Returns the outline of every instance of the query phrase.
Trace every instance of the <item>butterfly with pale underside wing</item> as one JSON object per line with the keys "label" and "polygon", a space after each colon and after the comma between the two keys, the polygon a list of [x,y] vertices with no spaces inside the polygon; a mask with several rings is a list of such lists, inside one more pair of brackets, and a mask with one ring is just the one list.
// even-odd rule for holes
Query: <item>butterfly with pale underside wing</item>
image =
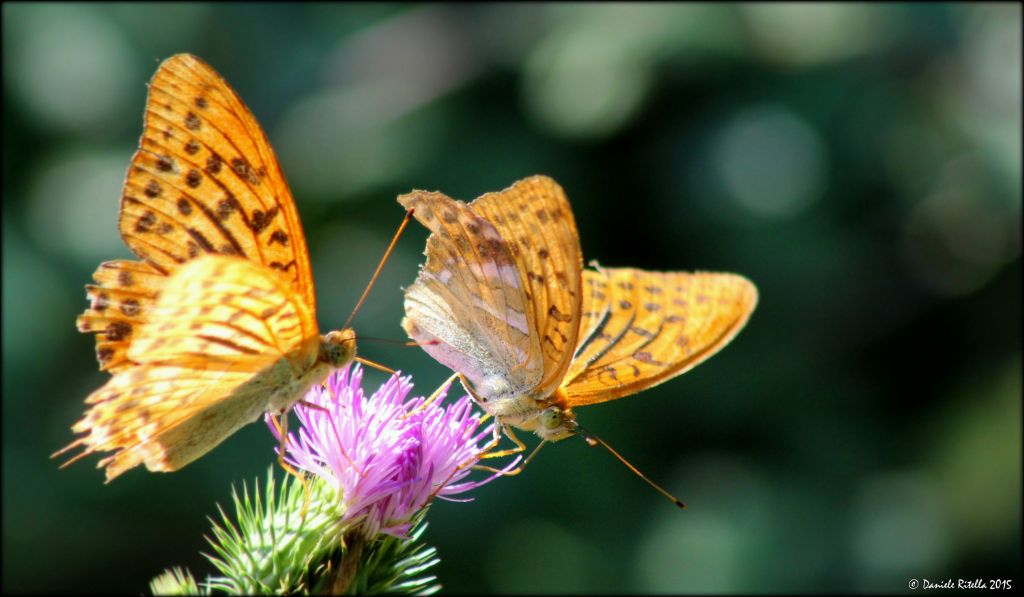
{"label": "butterfly with pale underside wing", "polygon": [[584,269],[575,221],[563,189],[549,177],[533,175],[498,193],[486,193],[467,205],[437,192],[415,191],[397,198],[431,232],[426,244],[426,260],[414,284],[405,290],[403,328],[429,355],[458,374],[484,410],[508,433],[510,426],[534,432],[545,441],[559,441],[580,431],[573,408],[629,396],[686,372],[728,344],[747,321],[757,302],[757,289],[748,279],[732,273],[647,271],[631,268]]}
{"label": "butterfly with pale underside wing", "polygon": [[89,409],[71,430],[84,434],[53,456],[81,446],[82,450],[63,466],[94,452],[115,452],[99,461],[108,481],[142,463],[151,471],[176,471],[208,452],[241,427],[265,413],[283,413],[332,370],[356,359],[355,333],[347,328],[321,335],[317,327],[314,286],[305,239],[291,193],[267,137],[248,108],[220,75],[197,57],[182,53],[163,61],[150,82],[142,138],[128,169],[120,205],[119,228],[123,240],[139,259],[103,262],[94,274],[95,284],[86,286],[90,307],[76,320],[79,331],[95,333],[99,366],[113,376],[86,399]]}

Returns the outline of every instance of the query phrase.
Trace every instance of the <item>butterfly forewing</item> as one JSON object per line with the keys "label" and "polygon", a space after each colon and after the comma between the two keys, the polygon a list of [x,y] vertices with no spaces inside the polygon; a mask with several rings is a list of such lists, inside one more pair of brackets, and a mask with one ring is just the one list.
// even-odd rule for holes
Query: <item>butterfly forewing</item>
{"label": "butterfly forewing", "polygon": [[128,171],[123,194],[119,227],[124,240],[136,254],[168,273],[184,262],[206,253],[238,255],[281,271],[291,279],[311,309],[315,309],[315,297],[305,241],[291,194],[266,136],[244,103],[214,70],[194,56],[182,54],[164,61],[150,83],[143,136]]}
{"label": "butterfly forewing", "polygon": [[482,195],[469,205],[474,211],[493,224],[510,249],[518,272],[518,281],[526,286],[524,294],[536,322],[535,334],[540,341],[543,358],[543,375],[530,394],[542,398],[558,387],[570,363],[580,325],[582,257],[574,218],[563,190],[556,182],[545,176],[534,176],[517,182],[504,191]]}
{"label": "butterfly forewing", "polygon": [[598,272],[588,273],[587,278],[596,280],[594,284],[585,284],[584,312],[604,313],[591,331],[580,341],[575,358],[563,385],[562,392],[570,406],[593,404],[633,394],[686,372],[725,346],[746,323],[757,302],[756,288],[742,276],[720,273],[651,272],[626,268],[601,268]]}

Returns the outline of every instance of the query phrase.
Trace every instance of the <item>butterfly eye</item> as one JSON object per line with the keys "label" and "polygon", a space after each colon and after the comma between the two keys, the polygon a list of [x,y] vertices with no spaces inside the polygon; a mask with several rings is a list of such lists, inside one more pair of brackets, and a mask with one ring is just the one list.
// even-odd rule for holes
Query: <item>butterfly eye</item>
{"label": "butterfly eye", "polygon": [[336,366],[341,366],[348,363],[355,355],[355,333],[349,329],[330,332],[321,338],[320,356],[321,360]]}
{"label": "butterfly eye", "polygon": [[548,429],[554,429],[560,426],[563,421],[562,412],[560,408],[556,407],[551,407],[542,411],[540,416],[542,425]]}

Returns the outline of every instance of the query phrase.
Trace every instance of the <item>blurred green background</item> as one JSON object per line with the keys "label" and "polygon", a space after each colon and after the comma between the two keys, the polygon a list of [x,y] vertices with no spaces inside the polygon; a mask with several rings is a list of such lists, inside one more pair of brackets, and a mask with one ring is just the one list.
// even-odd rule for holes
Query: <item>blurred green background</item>
{"label": "blurred green background", "polygon": [[[522,475],[489,484],[469,503],[435,503],[426,538],[441,551],[437,573],[448,592],[897,592],[912,578],[1021,578],[1021,8],[1019,4],[549,5],[3,4],[3,591],[141,592],[164,567],[183,564],[204,577],[207,521],[235,484],[262,476],[274,458],[272,437],[262,424],[249,426],[199,462],[169,476],[134,470],[106,487],[93,457],[61,472],[49,454],[70,441],[86,395],[108,378],[96,370],[92,337],[75,332],[74,319],[86,306],[84,287],[99,261],[130,256],[115,228],[121,182],[141,131],[147,81],[163,57],[193,52],[213,65],[242,96],[267,131],[295,194],[312,255],[323,328],[341,325],[355,303],[403,213],[394,197],[417,187],[467,200],[535,173],[548,174],[564,185],[575,211],[585,258],[611,266],[738,271],[757,283],[762,299],[747,328],[720,354],[683,377],[632,398],[578,410],[579,420],[691,506],[680,513],[602,450],[573,439],[544,449]],[[426,234],[412,225],[354,325],[362,335],[401,340],[401,288],[414,280]],[[415,374],[418,392],[430,392],[447,374],[418,349],[364,342],[360,354]]]}

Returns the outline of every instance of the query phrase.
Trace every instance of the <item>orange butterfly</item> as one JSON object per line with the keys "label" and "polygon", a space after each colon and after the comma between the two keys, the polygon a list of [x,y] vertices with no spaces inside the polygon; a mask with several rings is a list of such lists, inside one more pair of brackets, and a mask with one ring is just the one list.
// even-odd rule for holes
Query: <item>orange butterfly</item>
{"label": "orange butterfly", "polygon": [[85,400],[92,407],[71,429],[83,435],[53,456],[80,446],[85,449],[63,466],[94,452],[115,451],[98,463],[106,468],[107,482],[140,463],[152,471],[176,471],[204,454],[264,412],[283,413],[313,384],[321,382],[332,368],[341,367],[356,358],[355,332],[347,328],[320,336],[315,317],[315,296],[308,252],[295,204],[267,137],[240,98],[213,69],[195,56],[181,53],[162,62],[150,84],[143,135],[129,167],[121,201],[119,228],[122,238],[141,261],[120,260],[101,263],[87,292],[92,305],[76,320],[80,331],[95,333],[100,369],[112,372],[112,378]]}
{"label": "orange butterfly", "polygon": [[581,431],[572,408],[628,396],[684,373],[725,346],[745,324],[757,303],[757,288],[744,277],[726,273],[652,272],[628,268],[584,270],[574,218],[562,188],[549,177],[536,176],[519,181],[502,192],[484,194],[468,205],[436,192],[415,191],[397,198],[432,232],[426,243],[426,261],[413,285],[406,289],[403,328],[432,357],[459,374],[467,388],[521,448],[507,426],[533,431],[545,441],[558,441]]}

